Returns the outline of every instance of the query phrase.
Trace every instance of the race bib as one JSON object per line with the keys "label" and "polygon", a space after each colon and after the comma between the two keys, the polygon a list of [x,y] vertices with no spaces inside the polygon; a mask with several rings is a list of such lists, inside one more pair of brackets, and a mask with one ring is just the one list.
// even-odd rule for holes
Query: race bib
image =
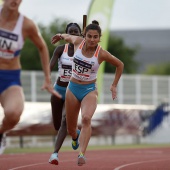
{"label": "race bib", "polygon": [[79,60],[75,58],[74,57],[73,64],[73,72],[74,76],[78,78],[79,79],[84,80],[88,80],[90,76],[91,72],[92,65],[83,61]]}
{"label": "race bib", "polygon": [[14,52],[18,47],[18,35],[8,32],[4,31],[5,30],[0,30],[0,57],[3,58],[10,59],[14,57]]}
{"label": "race bib", "polygon": [[72,72],[72,66],[68,65],[62,65],[61,69],[60,70],[60,81],[67,82],[69,82]]}

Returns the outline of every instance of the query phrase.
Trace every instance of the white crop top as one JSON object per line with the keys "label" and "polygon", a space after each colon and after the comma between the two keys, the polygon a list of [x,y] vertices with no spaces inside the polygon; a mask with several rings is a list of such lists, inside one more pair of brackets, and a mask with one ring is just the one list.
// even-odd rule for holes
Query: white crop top
{"label": "white crop top", "polygon": [[[13,31],[5,30],[7,29],[0,28],[0,58],[11,59],[15,57],[19,56],[21,50],[23,46],[24,42],[22,34],[22,28],[23,24],[24,16],[20,14],[17,22]],[[1,16],[1,11],[2,7],[0,7],[0,14]]]}
{"label": "white crop top", "polygon": [[74,54],[74,56],[72,68],[72,77],[73,77],[78,80],[85,81],[91,81],[96,79],[97,77],[97,73],[99,66],[98,60],[98,56],[101,46],[98,45],[94,54],[91,58],[86,58],[88,57],[83,56],[82,51],[83,46],[85,42],[85,40],[83,40],[78,48]]}
{"label": "white crop top", "polygon": [[60,79],[60,81],[67,82],[69,82],[72,72],[72,67],[73,57],[68,56],[68,44],[65,44],[65,47],[63,53],[60,57],[58,61],[58,72]]}

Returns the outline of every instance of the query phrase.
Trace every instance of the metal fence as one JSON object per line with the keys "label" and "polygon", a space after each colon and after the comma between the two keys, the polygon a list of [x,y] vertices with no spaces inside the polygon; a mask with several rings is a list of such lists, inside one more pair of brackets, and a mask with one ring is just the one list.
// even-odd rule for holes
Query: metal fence
{"label": "metal fence", "polygon": [[[121,78],[118,85],[118,96],[117,100],[113,101],[112,98],[110,90],[110,86],[113,82],[114,74],[104,74],[103,84],[103,88],[101,94],[101,98],[100,103],[105,104],[109,104],[113,103],[118,104],[140,104],[153,105],[157,105],[165,99],[170,103],[170,76],[156,76],[134,75],[126,75],[124,74]],[[21,79],[24,90],[26,101],[41,102],[46,102],[50,101],[50,94],[45,91],[42,91],[41,88],[44,79],[43,74],[43,72],[35,71],[23,71],[22,74],[22,79]],[[51,77],[52,75],[52,82],[54,83],[57,77],[57,72],[52,72]]]}

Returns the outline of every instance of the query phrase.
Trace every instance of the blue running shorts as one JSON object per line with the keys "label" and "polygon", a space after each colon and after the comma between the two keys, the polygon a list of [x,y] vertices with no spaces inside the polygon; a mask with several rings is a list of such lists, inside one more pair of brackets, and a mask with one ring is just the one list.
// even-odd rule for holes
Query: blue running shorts
{"label": "blue running shorts", "polygon": [[70,81],[68,87],[70,91],[74,94],[77,99],[81,102],[84,97],[89,93],[92,91],[96,90],[96,85],[95,83],[87,84],[78,84]]}
{"label": "blue running shorts", "polygon": [[19,69],[17,70],[0,70],[0,94],[4,91],[11,86],[12,86],[16,85],[21,86],[20,76],[21,72],[21,70]]}

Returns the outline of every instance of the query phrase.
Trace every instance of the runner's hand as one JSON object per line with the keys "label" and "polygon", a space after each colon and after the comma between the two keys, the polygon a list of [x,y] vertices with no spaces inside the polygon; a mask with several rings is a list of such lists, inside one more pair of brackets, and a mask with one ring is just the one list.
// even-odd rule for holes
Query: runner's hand
{"label": "runner's hand", "polygon": [[51,43],[54,44],[61,40],[61,34],[57,34],[53,36],[51,40]]}
{"label": "runner's hand", "polygon": [[112,97],[114,101],[117,97],[117,90],[115,86],[111,85],[110,90],[112,93]]}
{"label": "runner's hand", "polygon": [[56,91],[54,90],[51,84],[51,82],[50,82],[46,80],[45,80],[43,85],[41,89],[44,90],[46,90],[50,93],[54,95],[59,98],[63,97],[60,95],[62,94],[60,94]]}

